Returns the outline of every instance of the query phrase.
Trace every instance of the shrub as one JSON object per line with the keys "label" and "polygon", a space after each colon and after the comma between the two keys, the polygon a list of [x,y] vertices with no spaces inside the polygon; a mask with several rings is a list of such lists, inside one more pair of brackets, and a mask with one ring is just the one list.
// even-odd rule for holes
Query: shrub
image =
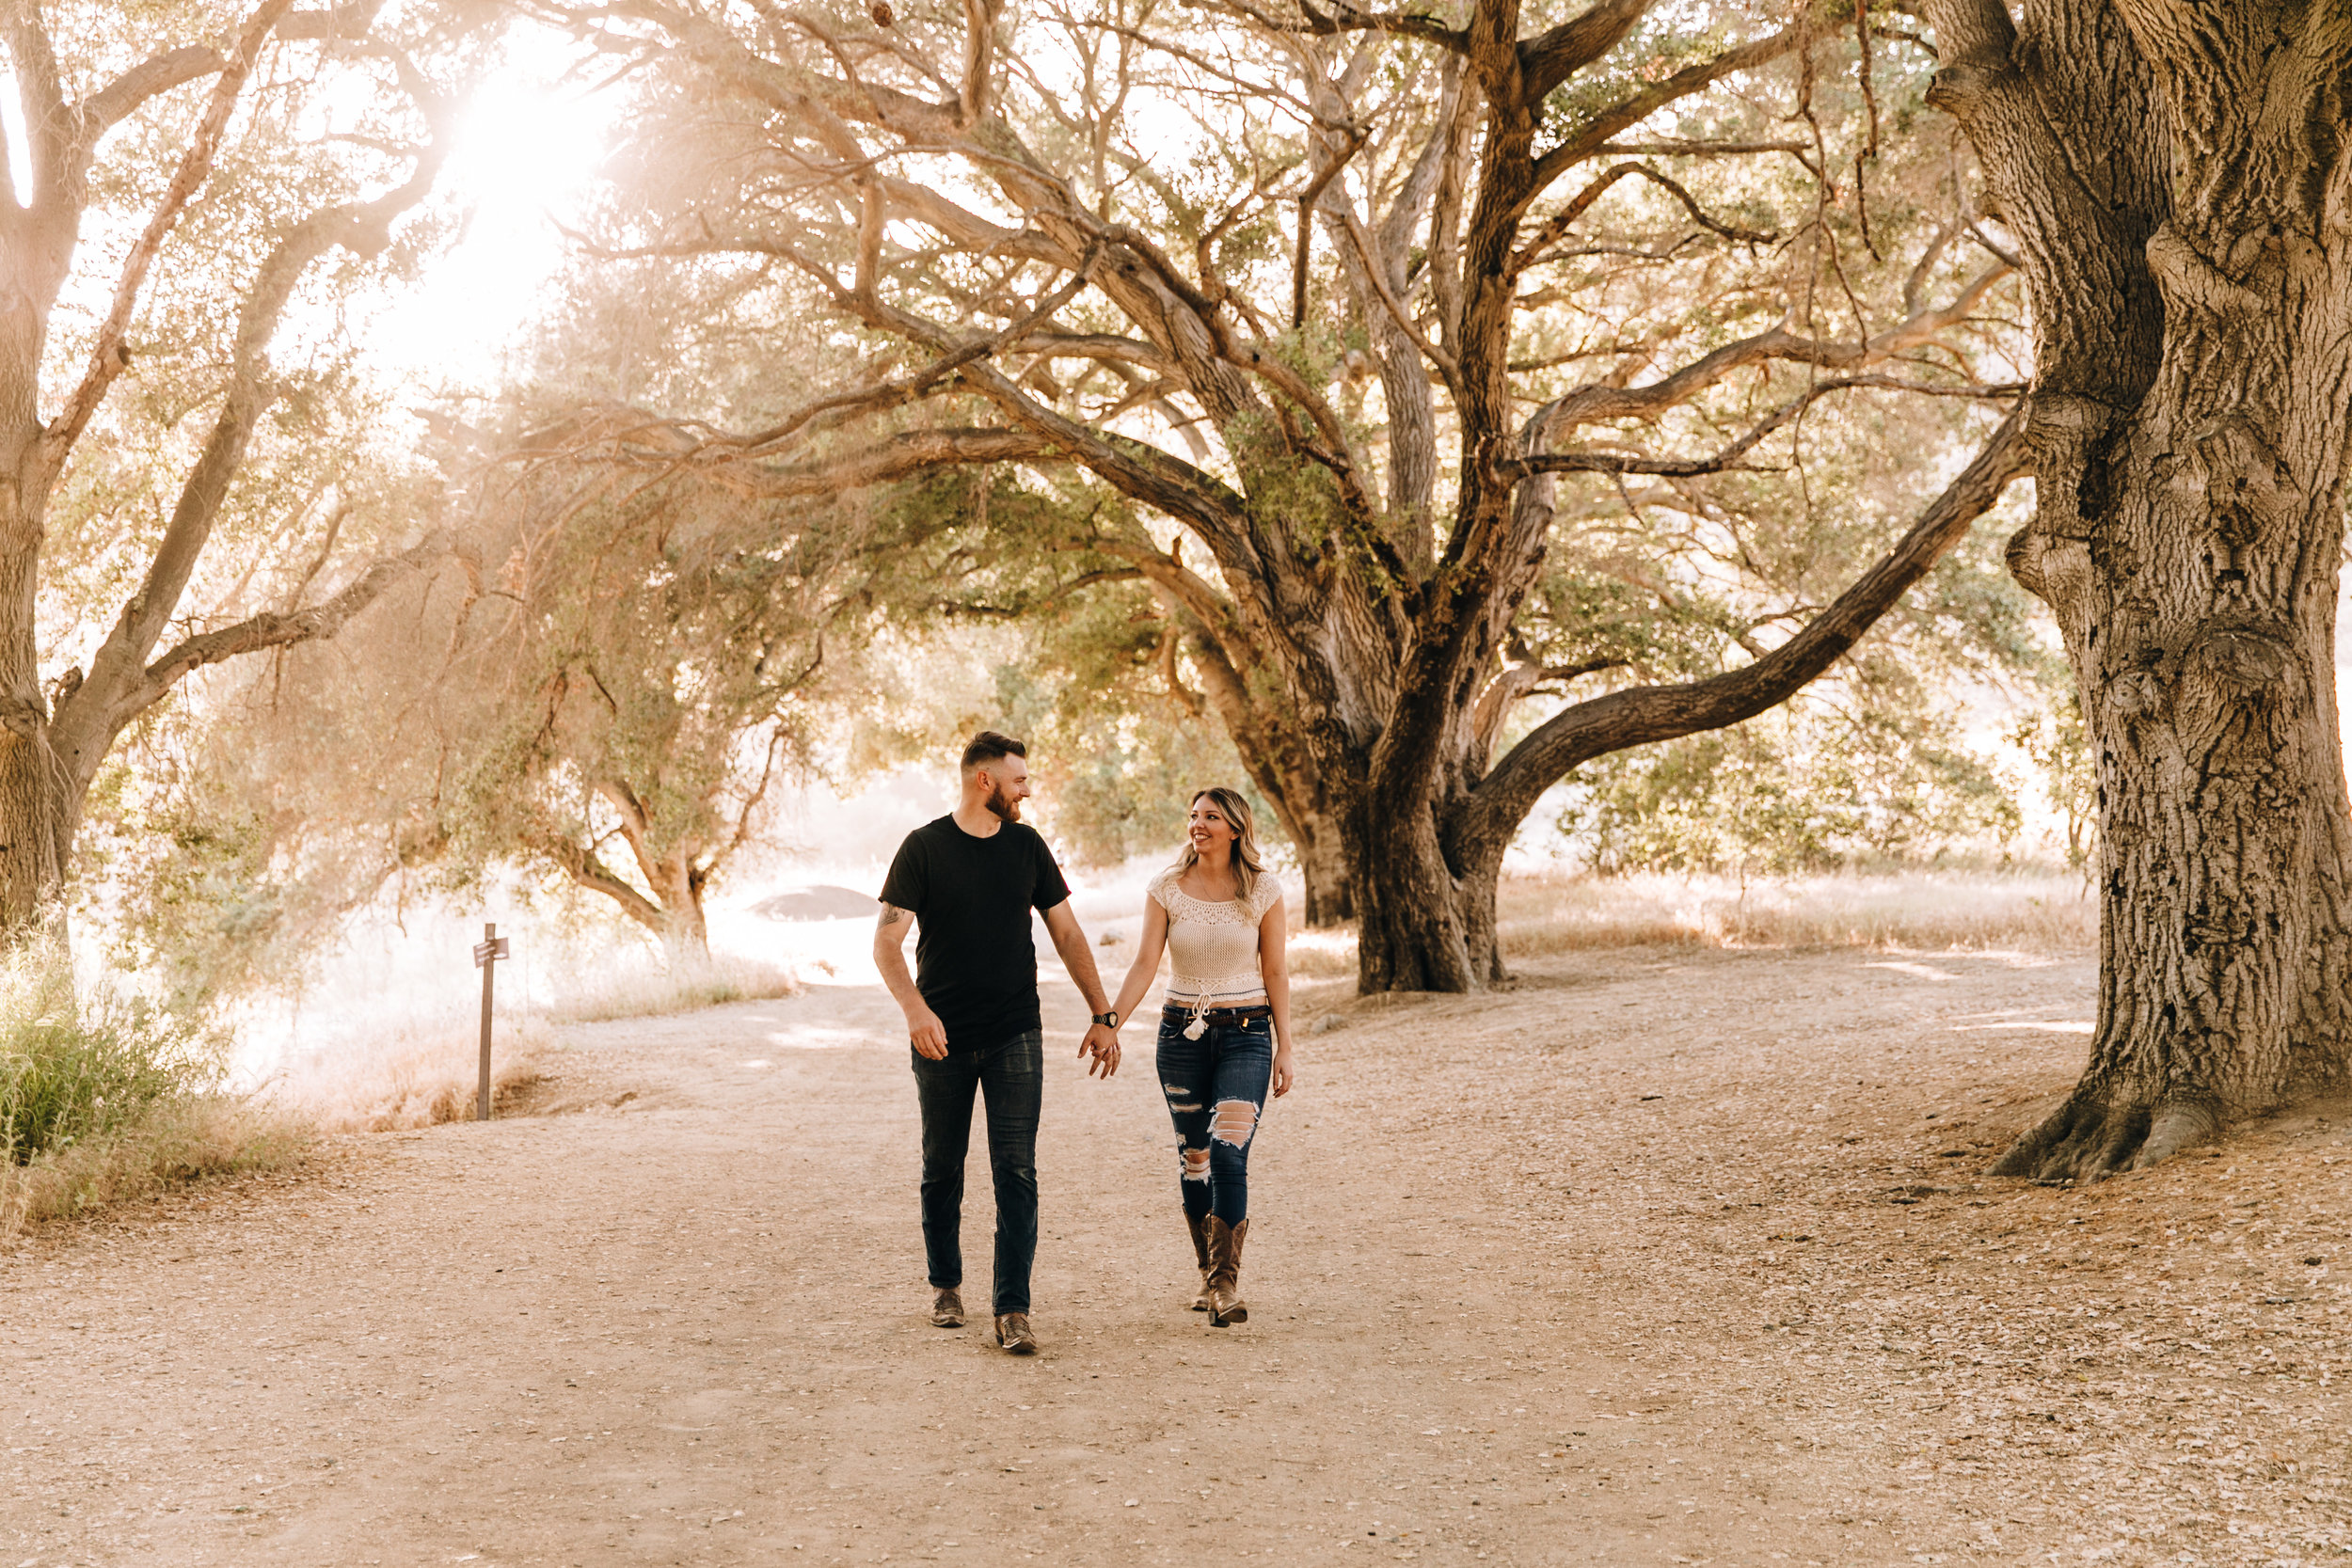
{"label": "shrub", "polygon": [[225,1056],[222,1040],[137,999],[126,999],[104,983],[77,997],[70,954],[61,942],[40,936],[0,954],[0,1157],[14,1166],[133,1127],[154,1116],[160,1107],[214,1087],[221,1076]]}
{"label": "shrub", "polygon": [[22,1225],[72,1217],[209,1177],[276,1169],[296,1164],[311,1147],[311,1128],[300,1118],[229,1095],[209,1092],[174,1097],[152,1103],[141,1119],[84,1137],[22,1165],[0,1164],[0,1238],[7,1238]]}
{"label": "shrub", "polygon": [[104,979],[77,992],[69,950],[55,933],[46,933],[0,952],[0,1238],[24,1223],[67,1217],[207,1176],[283,1166],[298,1160],[310,1142],[306,1123],[220,1091],[227,1055],[225,1037],[119,991]]}

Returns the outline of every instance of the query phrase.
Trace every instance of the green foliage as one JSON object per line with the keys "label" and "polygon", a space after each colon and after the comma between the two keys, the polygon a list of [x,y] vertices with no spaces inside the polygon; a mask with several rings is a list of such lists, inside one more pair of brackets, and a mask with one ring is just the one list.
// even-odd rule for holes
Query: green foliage
{"label": "green foliage", "polygon": [[2044,800],[2055,813],[2063,840],[2066,864],[2078,871],[2086,870],[2097,847],[2096,766],[2078,698],[2069,691],[2051,708],[2026,716],[2012,730],[2010,739],[2031,761],[2040,773]]}
{"label": "green foliage", "polygon": [[774,779],[811,757],[827,704],[856,687],[859,636],[827,614],[835,560],[827,542],[855,534],[855,507],[760,502],[696,484],[549,464],[524,480],[502,468],[450,562],[398,585],[333,642],[292,648],[271,665],[215,678],[199,726],[159,715],[99,789],[85,854],[104,863],[119,952],[189,1006],[273,979],[294,980],[340,917],[394,880],[461,896],[521,868],[528,887],[571,886],[606,895],[667,942],[699,943],[703,893],[746,840]]}
{"label": "green foliage", "polygon": [[298,985],[337,917],[371,896],[397,865],[381,803],[400,787],[400,774],[344,730],[365,689],[354,684],[342,689],[346,706],[324,709],[309,701],[304,672],[330,656],[315,646],[303,657],[219,671],[151,709],[131,729],[93,783],[77,845],[76,920],[107,935],[109,962],[133,974],[174,1015],[194,1017],[226,997],[272,983]]}
{"label": "green foliage", "polygon": [[255,978],[281,925],[289,891],[273,873],[272,839],[267,820],[216,787],[167,801],[145,822],[118,884],[123,917],[116,931],[118,948],[138,970],[160,977],[171,1006],[194,1008]]}
{"label": "green foliage", "polygon": [[[1112,0],[1100,8],[1009,16],[1001,39],[1022,59],[993,105],[1023,150],[1103,224],[1131,228],[1249,341],[1250,392],[1191,369],[1155,309],[1123,306],[1100,278],[1055,312],[1067,350],[1001,344],[990,361],[1023,392],[1123,454],[1186,466],[1197,483],[1241,493],[1231,537],[1105,497],[1050,456],[911,480],[881,509],[897,550],[871,604],[912,644],[927,617],[1013,620],[1035,634],[1010,686],[981,702],[1054,738],[1070,768],[1056,809],[1102,854],[1148,834],[1148,801],[1211,757],[1192,731],[1218,714],[1306,820],[1292,677],[1332,647],[1346,702],[1377,710],[1403,650],[1417,564],[1446,556],[1463,458],[1518,431],[1466,430],[1452,398],[1411,419],[1378,364],[1381,309],[1353,277],[1368,242],[1331,219],[1310,236],[1304,326],[1289,325],[1305,167],[1334,153],[1327,92],[1367,134],[1329,190],[1389,245],[1422,248],[1393,278],[1418,331],[1454,332],[1435,225],[1459,225],[1433,186],[1454,67],[1423,42],[1367,34],[1334,76],[1263,34],[1200,13]],[[1562,477],[1538,580],[1499,640],[1505,662],[1546,673],[1502,732],[1504,746],[1562,704],[1632,683],[1699,679],[1768,655],[1878,561],[1998,417],[1980,384],[2013,380],[2025,348],[2012,283],[1996,283],[1972,167],[1947,139],[1886,135],[1921,109],[1935,62],[1920,40],[1819,28],[1802,49],[1628,126],[1651,180],[1595,161],[1530,205],[1509,353],[1515,407],[1692,375],[1675,400],[1622,418],[1578,418],[1550,439],[1640,456],[1704,458],[1767,420],[1779,421],[1729,470],[1664,479]],[[862,198],[774,172],[809,169],[822,136],[678,54],[656,70],[607,214],[616,248],[692,234],[762,234],[767,243],[696,262],[721,321],[765,321],[802,356],[789,368],[875,388],[990,324],[1021,321],[1063,276],[934,216],[952,203],[1005,223],[1025,199],[981,160],[909,168],[936,199],[898,202],[871,257]],[[1879,625],[1833,677],[1834,701],[1861,713],[1932,710],[1960,689],[1991,684],[2032,702],[2048,688],[2046,636],[1984,529]],[[1993,777],[1957,740],[1857,721],[1841,736],[1853,777],[1799,791],[1875,802],[1813,833],[1806,856],[1935,838],[1947,814],[1901,780],[1917,774],[1962,800]],[[1538,149],[1579,135],[1595,114],[1779,24],[1758,12],[1661,7],[1547,98]],[[938,382],[916,412],[895,403],[868,434],[1021,426],[1003,393],[982,400]],[[807,285],[811,272],[862,279],[918,333]],[[1820,340],[1823,354],[1758,354],[1700,374],[1717,350],[1776,333]],[[1203,705],[1202,635],[1217,641],[1245,700]],[[782,71],[825,71],[749,18],[727,24]],[[1851,364],[1903,382],[1840,388],[1791,418],[1793,404]],[[899,21],[905,49],[954,48],[941,12]],[[899,744],[921,728],[894,699],[858,733]],[[645,406],[708,418],[703,388],[644,388]],[[1970,290],[1965,322],[1877,344]],[[1528,37],[1581,12],[1578,0],[1547,0],[1519,17]],[[1775,145],[1754,156],[1684,156],[1675,139]],[[1359,620],[1327,591],[1349,571],[1375,610]],[[1327,420],[1292,404],[1300,383],[1331,404]],[[1335,467],[1373,502],[1348,513]]]}
{"label": "green foliage", "polygon": [[[1037,793],[1030,816],[1075,864],[1113,865],[1136,856],[1172,855],[1183,838],[1185,808],[1194,791],[1210,784],[1243,784],[1242,765],[1221,725],[1190,710],[1166,685],[1167,626],[1151,595],[1135,584],[1110,585],[1025,614],[1018,624],[951,618],[924,636],[898,635],[867,655],[874,678],[863,700],[841,712],[834,725],[833,765],[842,782],[942,754],[983,726],[1017,736],[1026,742]],[[951,585],[980,596],[985,573]],[[1279,839],[1279,829],[1261,804],[1263,836]]]}
{"label": "green foliage", "polygon": [[[1837,667],[1787,713],[1586,765],[1569,783],[1577,797],[1558,824],[1595,865],[1608,870],[1801,870],[1941,855],[1956,848],[2010,845],[2023,818],[2013,789],[1982,752],[1938,717],[1970,697],[2039,714],[2064,701],[2068,679],[2042,616],[2001,563],[2001,545],[2013,524],[1999,516],[1979,527],[1899,603]],[[1838,593],[1889,541],[1825,519],[1860,513],[1902,521],[1904,499],[1867,467],[1840,463],[1816,468],[1809,511],[1786,493],[1756,485],[1721,512],[1722,533],[1699,542],[1703,553],[1738,557],[1745,578],[1691,572],[1687,519],[1650,515],[1571,531],[1549,561],[1519,625],[1522,653],[1551,667],[1596,672],[1565,689],[1574,697],[1624,683],[1702,679],[1790,636],[1811,610],[1773,614],[1772,586],[1783,604],[1818,605]],[[1882,439],[1939,442],[1947,410],[1930,408],[1878,421]],[[1521,734],[1546,713],[1534,704],[1512,730]]]}
{"label": "green foliage", "polygon": [[1596,113],[1685,68],[1714,56],[1733,40],[1722,25],[1694,26],[1692,13],[1685,8],[1663,8],[1636,25],[1622,46],[1575,74],[1543,102],[1543,129],[1546,141],[1563,141],[1581,131]]}
{"label": "green foliage", "polygon": [[857,639],[828,616],[839,571],[859,532],[856,501],[760,501],[696,482],[559,464],[520,478],[501,473],[469,540],[469,563],[385,605],[365,648],[288,662],[307,730],[342,729],[394,792],[361,779],[359,804],[407,864],[453,890],[471,887],[502,867],[527,863],[616,899],[626,912],[674,941],[700,942],[701,893],[747,836],[775,778],[809,753],[820,693],[855,679]]}
{"label": "green foliage", "polygon": [[1238,756],[1221,726],[1192,709],[1166,685],[1168,628],[1149,593],[1131,585],[1097,593],[1031,625],[1032,639],[1017,659],[997,666],[999,710],[1027,737],[1042,781],[1043,814],[1063,851],[1084,864],[1114,864],[1136,856],[1172,856],[1183,842],[1186,810],[1194,792],[1216,784],[1244,788],[1259,810],[1264,836],[1279,837],[1269,814],[1247,784]]}
{"label": "green foliage", "polygon": [[1558,822],[1596,869],[1607,872],[1689,871],[1774,874],[1832,869],[1872,861],[1927,858],[1958,847],[2006,844],[2019,829],[2018,811],[1989,767],[1959,746],[1948,726],[1925,716],[1873,713],[1850,719],[1804,701],[1741,726],[1611,755],[1585,766],[1570,782],[1576,797]]}
{"label": "green foliage", "polygon": [[[164,242],[124,336],[126,366],[78,443],[47,504],[41,549],[40,659],[52,671],[86,660],[140,582],[220,408],[243,305],[270,249],[312,212],[375,196],[406,179],[429,128],[401,85],[396,49],[438,90],[458,98],[495,51],[483,35],[488,8],[473,0],[433,0],[375,20],[370,46],[328,49],[295,41],[270,50],[246,89],[199,194]],[[353,564],[409,542],[437,509],[427,472],[402,433],[401,394],[371,373],[362,346],[365,324],[453,232],[456,215],[429,202],[399,222],[385,252],[364,258],[335,249],[306,270],[267,347],[267,405],[255,426],[181,604],[198,630],[315,601],[349,578]],[[89,177],[91,201],[78,234],[75,273],[52,317],[40,372],[45,406],[81,379],[109,293],[126,254],[176,168],[215,80],[202,73],[148,103],[108,133]],[[251,8],[215,0],[144,0],[135,6],[74,0],[42,8],[73,101],[144,61],[196,44],[220,45],[243,24]]]}
{"label": "green foliage", "polygon": [[701,895],[759,827],[757,815],[775,779],[816,763],[824,720],[860,693],[862,650],[888,594],[925,587],[859,564],[898,559],[866,547],[871,509],[865,498],[762,491],[740,473],[711,477],[626,445],[636,417],[610,418],[614,399],[655,382],[720,419],[771,415],[762,398],[790,396],[772,359],[749,356],[726,292],[691,280],[648,291],[629,277],[579,279],[539,339],[538,379],[487,410],[452,404],[389,469],[329,441],[285,477],[283,505],[372,535],[384,518],[436,516],[453,529],[453,552],[435,568],[402,579],[337,639],[211,674],[196,700],[152,715],[96,788],[83,856],[108,873],[104,901],[121,954],[190,1005],[271,978],[294,979],[342,914],[392,882],[462,895],[523,869],[525,893],[593,887],[668,940],[699,942]]}
{"label": "green foliage", "polygon": [[1194,721],[1154,723],[1136,718],[1114,723],[1082,712],[1056,714],[1054,722],[1039,730],[1056,776],[1050,821],[1057,841],[1079,864],[1113,865],[1136,857],[1172,858],[1184,840],[1186,811],[1193,793],[1212,783],[1241,780],[1240,767],[1220,729]]}
{"label": "green foliage", "polygon": [[1108,544],[1150,539],[1129,503],[1081,479],[1009,468],[932,471],[871,495],[870,537],[856,594],[888,646],[874,652],[876,679],[838,721],[834,757],[844,778],[932,754],[980,727],[994,727],[1026,739],[1039,789],[1037,815],[1067,854],[1086,864],[1116,863],[1136,854],[1173,853],[1192,789],[1246,777],[1230,738],[1205,709],[1178,624]]}
{"label": "green foliage", "polygon": [[248,689],[231,681],[215,705],[194,716],[178,701],[151,715],[101,773],[76,851],[85,872],[81,912],[109,936],[109,961],[137,975],[175,1015],[196,1016],[219,999],[274,982],[299,983],[316,943],[338,914],[374,893],[387,870],[373,846],[339,832],[347,802],[329,799],[319,783],[338,770],[339,736],[310,736],[308,757],[281,769],[278,761],[294,751],[254,724]]}
{"label": "green foliage", "polygon": [[181,1017],[137,999],[126,999],[103,984],[77,997],[71,958],[61,942],[43,933],[0,955],[0,1160],[19,1165],[136,1124],[167,1102],[195,1094],[217,1082],[223,1062],[221,1039],[189,1027]]}

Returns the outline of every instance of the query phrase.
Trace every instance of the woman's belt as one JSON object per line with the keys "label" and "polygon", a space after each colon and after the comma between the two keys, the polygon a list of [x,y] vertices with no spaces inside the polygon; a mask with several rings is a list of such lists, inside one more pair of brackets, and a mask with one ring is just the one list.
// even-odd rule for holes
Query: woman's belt
{"label": "woman's belt", "polygon": [[1215,1026],[1225,1026],[1271,1016],[1270,1003],[1261,1002],[1229,1006],[1210,1007],[1196,1011],[1189,1006],[1180,1003],[1168,1003],[1164,1007],[1164,1014],[1201,1021]]}

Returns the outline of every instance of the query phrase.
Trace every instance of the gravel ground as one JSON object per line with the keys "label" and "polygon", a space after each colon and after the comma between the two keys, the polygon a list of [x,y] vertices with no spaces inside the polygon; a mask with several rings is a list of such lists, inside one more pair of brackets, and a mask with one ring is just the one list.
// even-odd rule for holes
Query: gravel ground
{"label": "gravel ground", "polygon": [[[913,1095],[894,1008],[870,986],[571,1032],[532,1117],[339,1140],[309,1169],[28,1237],[0,1259],[0,1564],[1162,1562],[1211,1555],[1327,1562],[2327,1562],[2349,1553],[2343,1284],[2352,1105],[2246,1129],[2219,1152],[2076,1192],[1986,1178],[1989,1158],[2072,1080],[2086,1046],[2094,974],[2088,958],[1626,949],[1542,959],[1504,994],[1355,1000],[1331,982],[1303,989],[1300,1088],[1268,1115],[1255,1161],[1248,1326],[1216,1332],[1193,1313],[1172,1150],[1139,1030],[1119,1079],[1090,1084],[1070,1058],[1083,1009],[1052,984],[1036,1360],[923,1323]],[[977,1144],[967,1248],[985,1285],[985,1158]]]}

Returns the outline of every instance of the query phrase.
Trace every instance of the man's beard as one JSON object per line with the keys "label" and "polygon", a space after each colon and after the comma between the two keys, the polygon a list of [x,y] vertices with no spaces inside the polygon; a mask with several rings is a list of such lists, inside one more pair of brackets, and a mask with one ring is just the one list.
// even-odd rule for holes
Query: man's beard
{"label": "man's beard", "polygon": [[1009,797],[1001,784],[992,780],[989,793],[984,801],[986,808],[1008,823],[1018,823],[1020,819],[1020,801]]}

